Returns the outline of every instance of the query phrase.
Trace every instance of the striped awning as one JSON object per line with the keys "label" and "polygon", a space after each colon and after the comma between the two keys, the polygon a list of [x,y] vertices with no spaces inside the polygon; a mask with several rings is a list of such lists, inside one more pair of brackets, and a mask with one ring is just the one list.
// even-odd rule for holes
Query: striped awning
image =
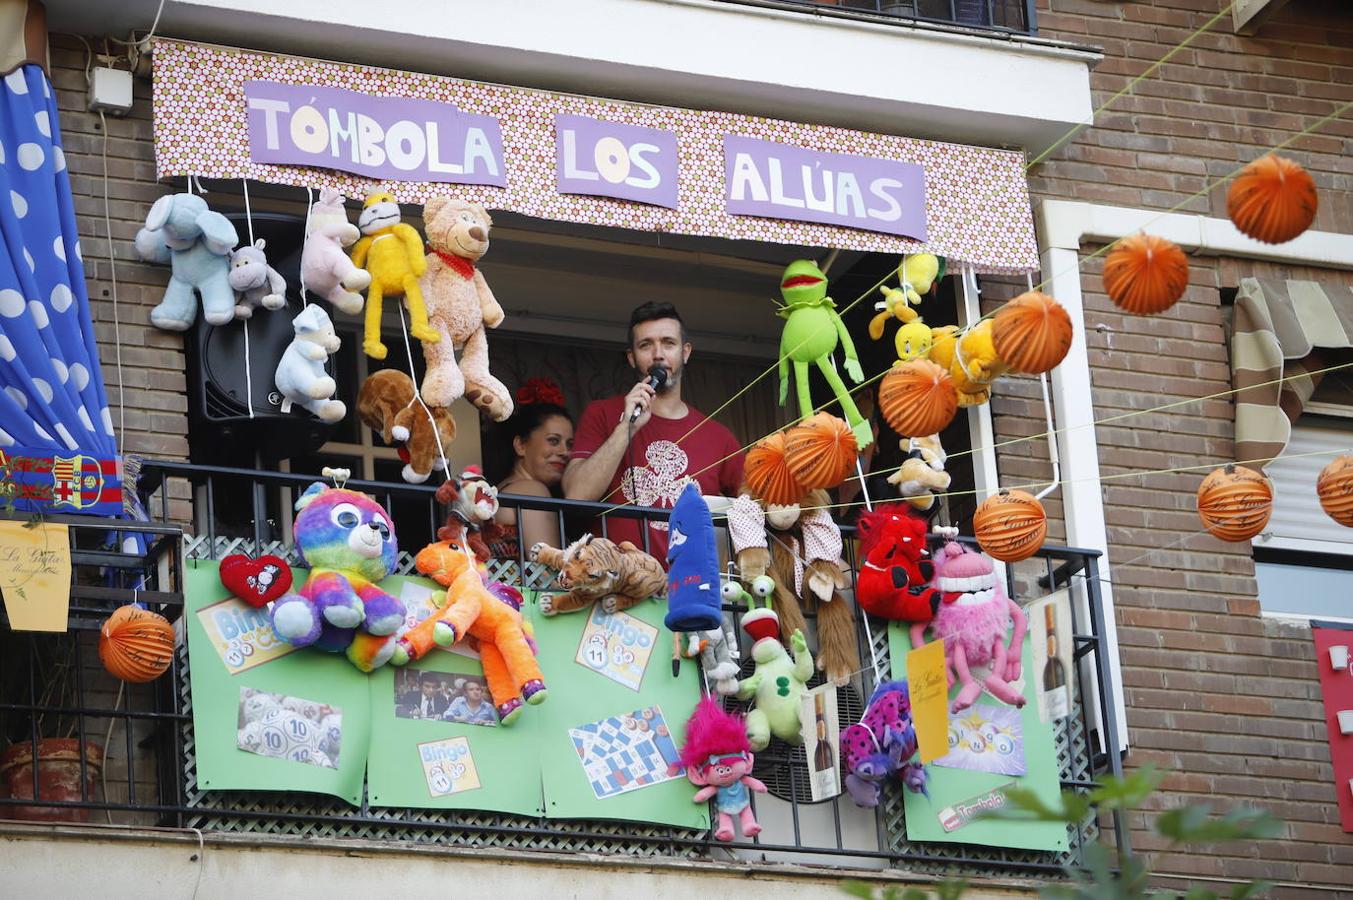
{"label": "striped awning", "polygon": [[1319,350],[1353,347],[1353,291],[1326,291],[1318,282],[1248,278],[1242,280],[1235,303],[1231,356],[1236,407],[1235,424],[1236,461],[1253,461],[1262,467],[1283,452],[1290,438],[1292,423],[1296,421],[1322,377],[1319,371],[1328,365]]}

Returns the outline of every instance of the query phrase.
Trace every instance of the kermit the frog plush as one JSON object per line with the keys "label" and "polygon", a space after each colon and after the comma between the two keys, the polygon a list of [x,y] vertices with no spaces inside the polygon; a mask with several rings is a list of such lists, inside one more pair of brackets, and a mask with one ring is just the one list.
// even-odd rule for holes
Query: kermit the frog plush
{"label": "kermit the frog plush", "polygon": [[827,296],[827,278],[811,260],[795,260],[785,269],[780,288],[785,304],[777,313],[786,320],[782,335],[779,364],[780,403],[787,401],[789,365],[792,360],[801,416],[806,419],[814,413],[808,383],[809,363],[815,363],[825,377],[842,407],[860,448],[867,446],[874,440],[871,425],[863,419],[836,369],[833,354],[839,342],[844,347],[846,372],[856,384],[863,381],[864,377],[853,342],[831,298]]}

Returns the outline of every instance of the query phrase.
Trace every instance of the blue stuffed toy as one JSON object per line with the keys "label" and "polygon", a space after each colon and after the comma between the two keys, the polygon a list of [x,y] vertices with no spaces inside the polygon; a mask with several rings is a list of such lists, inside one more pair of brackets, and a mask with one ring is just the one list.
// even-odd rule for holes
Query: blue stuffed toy
{"label": "blue stuffed toy", "polygon": [[667,559],[669,565],[667,594],[669,610],[665,618],[665,627],[674,632],[690,632],[705,631],[722,627],[722,615],[718,557],[711,514],[696,484],[692,481],[685,488],[674,506],[670,517]]}
{"label": "blue stuffed toy", "polygon": [[235,318],[235,294],[229,281],[230,253],[239,240],[234,226],[226,217],[209,209],[202,197],[184,193],[162,197],[155,202],[135,239],[136,253],[145,261],[171,265],[171,276],[162,301],[150,313],[151,322],[157,327],[173,331],[185,331],[193,324],[197,311],[196,295],[200,294],[206,322],[222,326]]}

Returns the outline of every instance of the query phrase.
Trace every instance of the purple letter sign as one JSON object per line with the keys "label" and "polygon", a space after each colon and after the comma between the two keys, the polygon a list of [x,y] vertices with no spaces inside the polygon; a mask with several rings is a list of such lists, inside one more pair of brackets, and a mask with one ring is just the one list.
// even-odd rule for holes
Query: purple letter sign
{"label": "purple letter sign", "polygon": [[483,184],[506,187],[500,124],[495,117],[465,113],[451,104],[415,99],[372,96],[329,87],[289,85],[266,81],[245,82],[251,161],[336,169],[378,179]]}
{"label": "purple letter sign", "polygon": [[560,114],[555,116],[557,190],[561,193],[604,196],[636,201],[674,209],[678,207],[678,169],[677,136],[669,131],[606,121],[580,115]]}
{"label": "purple letter sign", "polygon": [[724,140],[726,183],[726,207],[727,213],[838,225],[926,240],[925,187],[924,168],[918,164],[846,154],[813,151],[761,140],[726,134]]}

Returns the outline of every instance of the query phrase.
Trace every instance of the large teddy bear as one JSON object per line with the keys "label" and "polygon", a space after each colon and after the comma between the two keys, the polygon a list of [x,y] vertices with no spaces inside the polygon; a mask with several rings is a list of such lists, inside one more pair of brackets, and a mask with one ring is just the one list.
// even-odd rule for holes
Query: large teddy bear
{"label": "large teddy bear", "polygon": [[264,251],[265,242],[261,237],[252,244],[241,247],[233,251],[230,258],[229,282],[236,295],[235,315],[239,318],[246,319],[252,317],[253,312],[259,305],[269,310],[276,310],[285,305],[286,284],[284,279],[268,262]]}
{"label": "large teddy bear", "polygon": [[[508,389],[490,373],[485,327],[495,328],[503,321],[504,313],[475,264],[488,249],[491,220],[485,209],[477,204],[444,198],[431,198],[424,207],[424,225],[429,251],[426,270],[419,282],[431,327],[439,335],[436,342],[423,342],[427,368],[421,392],[430,405],[448,407],[462,395],[499,422],[511,415],[514,405]],[[459,365],[454,351],[461,350]]]}
{"label": "large teddy bear", "polygon": [[204,199],[194,194],[165,195],[155,202],[135,238],[135,251],[144,261],[171,265],[171,276],[162,301],[151,311],[150,320],[156,327],[173,331],[185,331],[193,324],[197,313],[197,295],[201,296],[204,317],[211,325],[222,325],[234,320],[236,301],[229,279],[230,253],[238,242],[238,235],[233,224],[224,216],[209,209]]}
{"label": "large teddy bear", "polygon": [[283,413],[289,412],[293,403],[302,406],[325,422],[338,422],[346,415],[346,404],[332,397],[336,390],[336,382],[324,369],[326,358],[339,350],[342,341],[336,334],[331,319],[321,306],[311,303],[292,320],[295,336],[280,360],[274,376],[275,384],[284,398],[281,407]]}
{"label": "large teddy bear", "polygon": [[304,288],[325,300],[344,313],[355,314],[362,310],[363,297],[354,291],[365,290],[371,284],[371,275],[354,264],[343,248],[350,246],[359,239],[360,231],[348,221],[343,195],[328,187],[320,189],[318,200],[312,204],[307,222],[306,237],[302,252],[301,273]]}
{"label": "large teddy bear", "polygon": [[403,602],[380,589],[376,584],[394,571],[399,551],[390,515],[367,494],[314,482],[296,501],[295,544],[311,571],[304,585],[295,593],[288,594],[273,603],[272,622],[279,637],[298,647],[312,646],[330,652],[347,652],[351,661],[366,672],[388,661],[395,648],[392,642],[381,642],[380,654],[373,658],[353,656],[354,637],[361,631],[377,636],[391,636],[404,624],[406,612]]}

